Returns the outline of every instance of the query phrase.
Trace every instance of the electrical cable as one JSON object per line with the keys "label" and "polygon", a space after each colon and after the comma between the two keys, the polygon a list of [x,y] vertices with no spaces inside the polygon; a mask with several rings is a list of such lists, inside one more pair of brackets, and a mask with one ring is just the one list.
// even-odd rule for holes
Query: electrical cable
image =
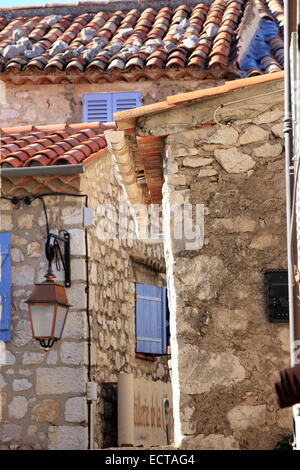
{"label": "electrical cable", "polygon": [[[57,271],[61,271],[61,264],[63,265],[64,271],[65,269],[65,265],[62,254],[59,244],[57,240],[55,240],[55,244],[57,249],[56,251],[55,262]],[[58,256],[58,252],[59,254],[61,256]]]}
{"label": "electrical cable", "polygon": [[280,89],[274,91],[261,94],[245,98],[233,101],[226,103],[220,105],[215,109],[213,117],[214,121],[217,125],[222,126],[222,123],[219,122],[216,117],[218,110],[223,108],[224,107],[229,105],[238,103],[249,100],[253,100],[255,98],[259,97],[266,96],[280,92],[284,91],[284,89]]}
{"label": "electrical cable", "polygon": [[34,199],[39,199],[42,203],[44,213],[46,224],[47,236],[49,233],[49,221],[47,212],[45,202],[43,198],[39,196],[38,196]]}
{"label": "electrical cable", "polygon": [[[296,217],[295,219],[296,209],[297,192],[299,180],[300,163],[298,159],[294,161],[294,181],[292,199],[291,213],[290,232],[290,242],[292,247],[294,242],[295,240],[295,233]],[[294,253],[292,249],[291,254],[292,267],[297,266],[298,266],[298,262],[294,259]],[[296,281],[295,274],[294,270],[293,268],[293,273],[294,281],[299,283],[299,279],[297,280]]]}
{"label": "electrical cable", "polygon": [[41,201],[43,208],[45,218],[47,235],[49,234],[49,223],[45,202],[41,195],[36,195],[19,197],[13,196],[15,197],[5,196],[1,195],[0,198],[6,200],[10,200],[13,205],[17,205],[20,202],[25,202],[25,204],[30,205],[32,201],[33,200],[38,199]]}

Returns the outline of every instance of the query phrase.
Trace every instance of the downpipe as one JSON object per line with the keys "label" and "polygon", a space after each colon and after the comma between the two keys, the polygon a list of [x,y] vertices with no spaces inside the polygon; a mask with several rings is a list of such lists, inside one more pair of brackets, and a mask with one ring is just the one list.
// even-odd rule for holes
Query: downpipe
{"label": "downpipe", "polygon": [[[298,266],[297,232],[296,225],[296,208],[293,208],[293,200],[295,180],[295,168],[296,162],[294,158],[294,144],[293,121],[292,96],[292,87],[291,64],[290,56],[291,50],[291,41],[292,33],[296,31],[296,26],[295,22],[297,5],[297,0],[284,0],[285,19],[284,32],[284,62],[285,66],[284,85],[285,90],[284,95],[284,124],[285,146],[285,170],[286,194],[287,243],[288,273],[289,308],[290,356],[291,368],[297,365],[295,347],[300,339],[300,313],[298,293],[299,293],[299,284],[295,282],[295,261]],[[294,441],[293,445],[295,450],[300,450],[300,410],[298,405],[294,405],[292,410],[294,425]],[[293,209],[295,216],[292,216]]]}

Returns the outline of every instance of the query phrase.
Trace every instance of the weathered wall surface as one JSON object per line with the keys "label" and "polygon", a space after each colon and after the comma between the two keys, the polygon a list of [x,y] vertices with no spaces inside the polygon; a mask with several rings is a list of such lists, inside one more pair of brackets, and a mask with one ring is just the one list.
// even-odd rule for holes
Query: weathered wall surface
{"label": "weathered wall surface", "polygon": [[[71,307],[62,340],[57,342],[49,352],[44,352],[32,338],[25,301],[29,297],[34,283],[43,281],[47,266],[44,254],[44,242],[46,235],[45,219],[40,201],[36,200],[29,207],[24,203],[13,208],[11,202],[1,199],[1,231],[12,233],[12,341],[5,344],[5,353],[1,354],[0,379],[1,396],[0,443],[10,446],[30,445],[37,449],[86,449],[88,444],[86,385],[88,378],[88,336],[85,251],[85,231],[83,225],[84,197],[45,197],[50,229],[66,229],[71,233],[72,277],[72,286],[67,292]],[[135,240],[132,216],[124,220],[129,226],[128,233],[124,230],[123,239],[119,239],[119,203],[122,193],[113,172],[110,155],[106,155],[100,160],[93,162],[78,182],[73,182],[74,189],[67,192],[86,193],[89,197],[89,205],[94,211],[94,225],[88,229],[89,261],[89,309],[91,328],[91,378],[98,384],[98,398],[95,411],[95,448],[117,443],[115,414],[117,374],[121,371],[132,372],[137,376],[168,381],[169,375],[166,357],[155,362],[135,357],[135,281],[165,286],[165,276],[153,268],[151,262],[156,261],[163,266],[163,244],[147,245]],[[27,183],[27,191],[15,180],[15,187],[21,186],[17,193],[11,182],[2,180],[2,194],[25,195],[36,187],[33,181]],[[58,280],[62,280],[62,273],[57,273]],[[40,185],[44,178],[37,178]]]}
{"label": "weathered wall surface", "polygon": [[[156,362],[135,358],[135,282],[147,283],[160,286],[165,284],[165,276],[151,268],[151,260],[163,264],[163,244],[145,245],[136,239],[133,220],[130,214],[122,191],[115,178],[110,155],[90,165],[81,182],[81,191],[90,193],[89,203],[95,212],[94,225],[89,231],[90,243],[90,305],[92,321],[92,336],[94,347],[92,373],[99,386],[99,398],[97,403],[95,445],[100,448],[107,441],[116,445],[115,425],[109,426],[110,416],[113,417],[115,411],[114,388],[117,381],[117,374],[121,371],[151,379],[169,380],[169,375],[166,358],[163,357]],[[144,261],[144,266],[134,260]],[[120,214],[125,216],[122,223]],[[110,390],[105,384],[111,384]],[[104,395],[106,400],[101,399]]]}
{"label": "weathered wall surface", "polygon": [[[283,436],[291,433],[292,425],[289,410],[279,411],[274,386],[278,378],[278,371],[289,365],[289,348],[288,325],[267,323],[264,271],[286,268],[286,245],[284,155],[282,127],[283,103],[281,94],[258,97],[223,109],[216,117],[222,122],[220,126],[210,118],[220,104],[239,98],[258,94],[265,90],[241,91],[239,96],[200,102],[158,117],[153,116],[140,120],[140,133],[144,135],[151,129],[153,133],[169,131],[166,143],[164,201],[165,223],[174,223],[169,209],[173,203],[203,204],[205,213],[204,244],[200,250],[186,250],[183,240],[175,240],[172,231],[166,234],[165,246],[168,282],[170,295],[174,401],[178,412],[174,419],[178,443],[183,436],[182,447],[194,449],[272,449]],[[180,123],[184,114],[187,127],[190,120],[202,121],[203,128],[185,132],[176,122]]]}
{"label": "weathered wall surface", "polygon": [[[12,266],[12,341],[1,344],[0,365],[1,401],[0,442],[5,445],[17,446],[26,444],[38,449],[85,449],[87,445],[87,406],[85,396],[86,387],[87,339],[85,300],[84,256],[85,252],[82,208],[82,203],[73,198],[46,197],[45,200],[51,229],[67,229],[72,236],[71,251],[72,286],[67,292],[69,302],[72,306],[69,311],[62,341],[57,342],[49,352],[43,351],[37,342],[33,340],[29,321],[28,308],[24,302],[29,296],[35,282],[42,282],[48,266],[44,254],[44,241],[46,237],[46,227],[41,201],[36,200],[29,206],[23,203],[13,208],[11,202],[0,199],[0,228],[2,232],[11,232],[12,248],[11,254]],[[56,272],[58,280],[63,280],[62,272]],[[6,193],[7,185],[3,181],[2,190]]]}
{"label": "weathered wall surface", "polygon": [[163,100],[168,96],[176,93],[192,91],[196,89],[211,87],[223,82],[210,80],[201,81],[193,80],[184,80],[177,82],[165,80],[160,80],[156,81],[141,81],[129,83],[122,82],[94,84],[68,84],[46,85],[41,86],[29,84],[23,85],[14,85],[11,83],[6,83],[6,104],[2,105],[0,111],[0,127],[6,127],[24,125],[42,125],[58,123],[78,123],[83,121],[83,117],[82,104],[84,95],[90,93],[97,93],[130,92],[141,91],[143,99],[143,104],[149,104]]}

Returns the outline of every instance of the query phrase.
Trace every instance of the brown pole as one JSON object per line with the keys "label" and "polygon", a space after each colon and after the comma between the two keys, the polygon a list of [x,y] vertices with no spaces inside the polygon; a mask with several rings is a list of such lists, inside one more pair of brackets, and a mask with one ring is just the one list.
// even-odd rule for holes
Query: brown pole
{"label": "brown pole", "polygon": [[289,18],[289,27],[290,33],[298,31],[297,30],[297,0],[289,0],[289,9],[290,13]]}

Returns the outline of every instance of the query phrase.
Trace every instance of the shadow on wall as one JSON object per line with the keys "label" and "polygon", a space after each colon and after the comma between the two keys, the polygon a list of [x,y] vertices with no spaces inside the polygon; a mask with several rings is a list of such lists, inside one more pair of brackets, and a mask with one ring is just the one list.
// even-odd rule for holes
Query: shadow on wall
{"label": "shadow on wall", "polygon": [[117,421],[117,383],[104,383],[101,387],[101,398],[103,405],[103,414],[101,418],[103,425],[103,448],[114,447],[118,447]]}

